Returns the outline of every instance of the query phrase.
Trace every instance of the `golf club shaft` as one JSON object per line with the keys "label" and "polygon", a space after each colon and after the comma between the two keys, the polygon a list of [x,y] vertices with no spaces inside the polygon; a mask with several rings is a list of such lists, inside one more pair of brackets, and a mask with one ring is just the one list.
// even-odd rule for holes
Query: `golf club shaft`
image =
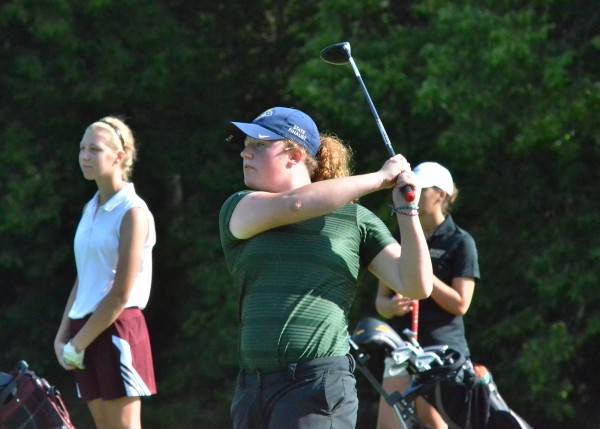
{"label": "golf club shaft", "polygon": [[380,119],[375,107],[369,95],[366,87],[358,69],[352,57],[349,57],[349,61],[352,67],[356,77],[365,96],[367,102],[376,122],[376,124],[382,136],[387,150],[389,154],[392,158],[395,154],[393,149],[389,138]]}
{"label": "golf club shaft", "polygon": [[[389,138],[386,132],[382,122],[373,103],[357,67],[352,57],[347,51],[348,59],[351,65],[372,113],[375,119],[378,128],[383,138],[384,143],[390,156],[392,157],[396,154],[393,149]],[[400,189],[406,201],[411,203],[415,198],[412,188],[408,185],[406,185]]]}
{"label": "golf club shaft", "polygon": [[[359,83],[379,129],[390,156],[394,156],[395,153],[391,145],[391,143],[369,94],[358,69],[352,57],[349,43],[338,44],[337,51],[340,51],[340,46],[351,65],[355,75]],[[415,300],[413,303],[413,308],[411,318],[411,327],[416,341],[418,337],[419,317],[419,301]],[[401,190],[407,202],[410,202],[414,201],[415,197],[411,187],[406,184]]]}

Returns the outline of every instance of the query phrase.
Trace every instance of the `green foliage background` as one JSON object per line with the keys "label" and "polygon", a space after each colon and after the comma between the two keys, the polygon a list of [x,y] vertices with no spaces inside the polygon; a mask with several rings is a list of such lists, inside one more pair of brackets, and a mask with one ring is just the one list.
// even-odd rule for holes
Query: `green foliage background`
{"label": "green foliage background", "polygon": [[[52,344],[75,273],[71,244],[82,207],[94,192],[94,184],[83,181],[77,163],[77,147],[86,125],[107,114],[124,114],[136,134],[141,150],[133,180],[156,216],[158,234],[152,299],[146,313],[151,331],[160,394],[144,402],[144,427],[230,428],[228,409],[236,372],[236,298],[221,256],[217,220],[220,204],[242,185],[238,145],[226,142],[232,120],[249,120],[268,107],[279,105],[301,108],[313,116],[321,129],[335,132],[354,147],[356,173],[377,169],[387,156],[379,132],[349,65],[332,67],[319,59],[320,50],[333,43],[347,41],[396,151],[404,153],[413,164],[432,159],[449,166],[461,191],[454,219],[473,234],[479,247],[482,278],[466,321],[474,359],[490,367],[507,402],[537,428],[594,427],[600,416],[595,400],[600,394],[595,357],[600,353],[599,204],[594,192],[600,177],[600,2],[596,0],[437,0],[389,1],[316,0],[279,2],[143,0],[11,0],[0,4],[0,370],[7,372],[21,359],[61,388],[78,429],[92,428],[86,407],[74,398],[71,378],[56,365]],[[351,324],[373,312],[374,280],[365,278],[351,315]],[[373,427],[373,388],[361,384],[360,427]],[[382,193],[364,198],[363,203],[387,220],[389,195]]]}

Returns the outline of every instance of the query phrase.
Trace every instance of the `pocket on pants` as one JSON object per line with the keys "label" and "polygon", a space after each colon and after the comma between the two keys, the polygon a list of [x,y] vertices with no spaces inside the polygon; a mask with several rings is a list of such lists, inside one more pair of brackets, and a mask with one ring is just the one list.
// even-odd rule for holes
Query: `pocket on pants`
{"label": "pocket on pants", "polygon": [[323,379],[324,393],[328,411],[334,412],[348,401],[354,401],[357,395],[356,388],[356,380],[353,374],[347,371],[329,371],[324,374]]}

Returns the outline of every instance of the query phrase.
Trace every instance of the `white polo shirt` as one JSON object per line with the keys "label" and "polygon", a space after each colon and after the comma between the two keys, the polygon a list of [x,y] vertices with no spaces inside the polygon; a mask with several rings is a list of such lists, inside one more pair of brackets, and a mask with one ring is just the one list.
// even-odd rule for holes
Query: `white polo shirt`
{"label": "white polo shirt", "polygon": [[99,193],[97,192],[86,206],[75,235],[74,248],[78,279],[78,288],[76,297],[68,316],[72,319],[79,319],[93,312],[101,301],[111,289],[114,281],[118,259],[118,252],[121,222],[124,216],[131,208],[140,207],[146,210],[148,217],[148,236],[144,247],[141,265],[135,281],[126,307],[138,307],[142,309],[146,306],[150,296],[152,273],[152,249],[156,242],[155,226],[153,217],[146,204],[135,192],[133,183],[129,183],[102,206],[98,208]]}

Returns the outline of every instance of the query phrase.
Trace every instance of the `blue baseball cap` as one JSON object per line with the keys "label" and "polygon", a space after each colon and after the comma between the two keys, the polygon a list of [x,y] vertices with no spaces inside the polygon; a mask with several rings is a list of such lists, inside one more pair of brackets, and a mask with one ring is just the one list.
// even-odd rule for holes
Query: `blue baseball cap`
{"label": "blue baseball cap", "polygon": [[320,136],[316,125],[312,119],[304,113],[296,109],[283,107],[274,107],[265,111],[250,123],[230,122],[247,135],[258,140],[276,140],[289,139],[305,147],[312,156],[316,156],[318,150],[320,145]]}

